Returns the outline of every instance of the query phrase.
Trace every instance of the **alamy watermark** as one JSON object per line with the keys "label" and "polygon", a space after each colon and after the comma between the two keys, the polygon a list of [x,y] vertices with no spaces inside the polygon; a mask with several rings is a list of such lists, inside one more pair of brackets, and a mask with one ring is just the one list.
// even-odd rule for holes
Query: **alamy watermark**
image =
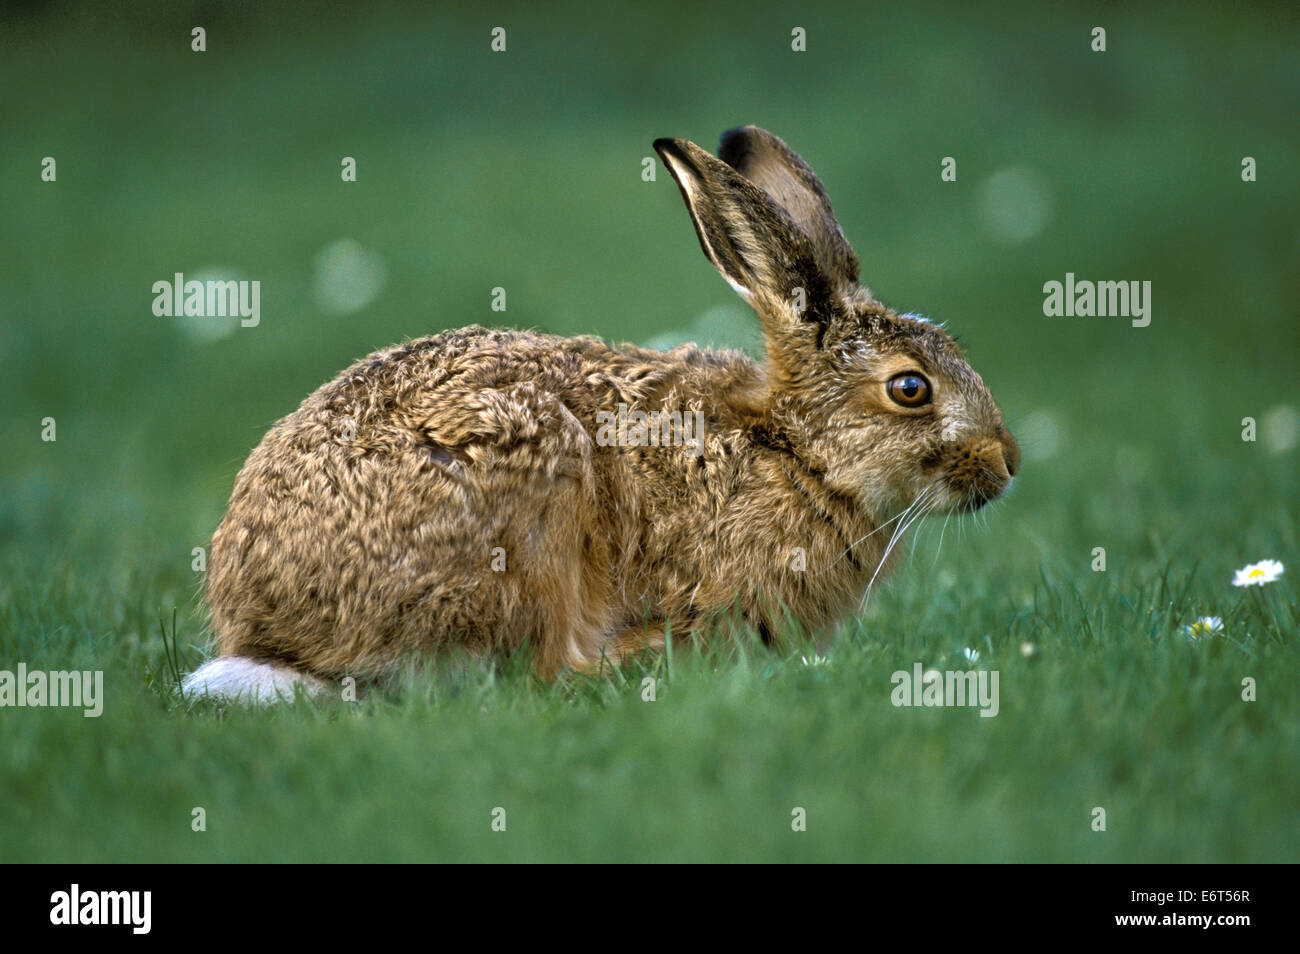
{"label": "alamy watermark", "polygon": [[260,322],[260,281],[234,280],[185,281],[183,273],[175,273],[173,280],[160,280],[153,284],[153,314],[160,317],[239,317],[242,327],[256,327]]}
{"label": "alamy watermark", "polygon": [[979,707],[981,717],[995,717],[999,711],[999,671],[978,670],[952,671],[924,670],[922,664],[917,662],[911,673],[902,670],[892,673],[891,684],[895,687],[891,693],[891,702],[896,707]]}
{"label": "alamy watermark", "polygon": [[1052,279],[1043,285],[1044,300],[1043,315],[1050,317],[1131,317],[1133,327],[1148,327],[1151,319],[1151,281],[1106,281],[1076,280],[1073,272],[1067,272],[1064,283]]}
{"label": "alamy watermark", "polygon": [[661,447],[681,446],[686,448],[685,453],[690,458],[698,457],[702,453],[704,424],[702,411],[654,411],[630,410],[626,404],[619,403],[616,411],[596,411],[597,425],[596,443],[601,446]]}
{"label": "alamy watermark", "polygon": [[98,718],[103,712],[103,671],[53,671],[35,670],[29,672],[25,663],[19,663],[16,671],[0,670],[0,707],[58,707],[83,708],[85,718]]}

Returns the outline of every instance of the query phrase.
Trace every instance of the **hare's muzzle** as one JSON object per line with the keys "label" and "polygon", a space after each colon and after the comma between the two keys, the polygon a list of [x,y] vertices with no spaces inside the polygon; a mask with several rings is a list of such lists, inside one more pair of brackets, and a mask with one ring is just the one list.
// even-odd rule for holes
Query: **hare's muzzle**
{"label": "hare's muzzle", "polygon": [[1020,453],[1017,443],[1006,428],[1002,427],[994,438],[972,441],[963,448],[947,472],[948,483],[954,493],[955,509],[970,512],[976,511],[1002,494],[1010,484],[1020,466]]}

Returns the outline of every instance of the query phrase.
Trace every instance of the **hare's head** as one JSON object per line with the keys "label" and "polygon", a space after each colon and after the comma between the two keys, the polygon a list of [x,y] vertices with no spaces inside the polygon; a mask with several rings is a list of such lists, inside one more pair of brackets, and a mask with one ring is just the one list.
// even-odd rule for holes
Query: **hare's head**
{"label": "hare's head", "polygon": [[875,300],[859,282],[858,260],[835,219],[827,195],[815,174],[780,138],[750,125],[723,134],[717,159],[687,140],[661,139],[653,144],[682,191],[704,252],[720,273],[757,312],[765,330],[771,393],[771,423],[786,446],[838,490],[862,501],[876,519],[891,517],[914,503],[928,510],[976,510],[1006,490],[1019,465],[1019,451],[990,393],[947,332],[921,317],[897,314]]}

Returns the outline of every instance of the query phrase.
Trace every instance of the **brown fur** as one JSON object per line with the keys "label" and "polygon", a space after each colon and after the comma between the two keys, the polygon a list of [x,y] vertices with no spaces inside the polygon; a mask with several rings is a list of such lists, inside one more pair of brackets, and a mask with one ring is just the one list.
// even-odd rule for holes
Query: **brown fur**
{"label": "brown fur", "polygon": [[[883,559],[898,516],[929,486],[930,508],[971,509],[1003,492],[1018,464],[1018,451],[991,396],[945,332],[926,321],[892,313],[857,284],[857,265],[815,175],[782,141],[747,126],[724,135],[721,162],[687,141],[659,140],[655,146],[682,189],[706,255],[755,308],[765,327],[768,362],[686,346],[664,353],[599,341],[469,327],[409,342],[364,358],[318,390],[267,434],[242,469],[212,545],[208,597],[220,653],[281,662],[316,676],[382,678],[402,662],[458,647],[480,655],[530,646],[537,671],[547,677],[664,644],[665,632],[711,636],[738,619],[776,640],[791,621],[821,631],[860,599]],[[703,452],[694,458],[682,446],[600,446],[596,414],[621,404],[646,411],[701,411],[705,422]],[[912,410],[890,401],[885,383],[903,371],[923,374],[933,386],[934,403]],[[494,547],[504,552],[505,570],[493,569]],[[804,290],[805,310],[791,306],[797,287]],[[796,547],[806,554],[806,569],[796,569]]]}

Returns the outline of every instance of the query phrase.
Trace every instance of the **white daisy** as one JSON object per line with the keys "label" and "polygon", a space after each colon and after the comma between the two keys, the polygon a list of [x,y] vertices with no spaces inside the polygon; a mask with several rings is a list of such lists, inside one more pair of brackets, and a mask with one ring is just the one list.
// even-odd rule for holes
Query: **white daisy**
{"label": "white daisy", "polygon": [[1202,637],[1221,634],[1224,629],[1222,619],[1218,617],[1200,617],[1193,623],[1183,627],[1183,632],[1191,642],[1198,642]]}
{"label": "white daisy", "polygon": [[1282,575],[1284,568],[1280,562],[1273,560],[1263,560],[1258,563],[1250,565],[1236,571],[1233,581],[1233,585],[1239,587],[1257,585],[1262,585],[1275,581]]}

